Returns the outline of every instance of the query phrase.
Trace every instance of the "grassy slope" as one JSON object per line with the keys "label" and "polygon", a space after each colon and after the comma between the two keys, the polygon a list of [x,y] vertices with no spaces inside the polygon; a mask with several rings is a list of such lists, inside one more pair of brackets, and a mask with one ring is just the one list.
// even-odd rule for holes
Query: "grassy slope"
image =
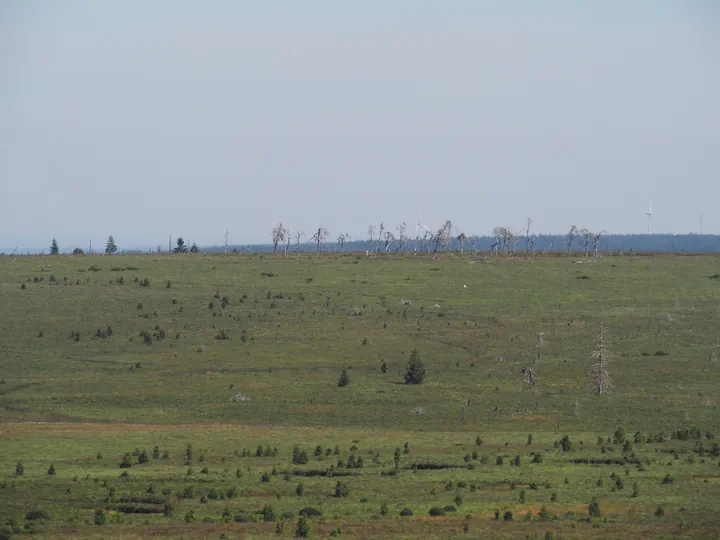
{"label": "grassy slope", "polygon": [[[325,516],[343,520],[345,534],[399,534],[443,537],[463,528],[462,516],[472,513],[471,530],[499,527],[511,537],[556,528],[566,534],[613,536],[612,522],[596,529],[567,520],[553,523],[497,524],[488,519],[495,508],[512,508],[521,514],[545,504],[559,512],[585,514],[590,495],[597,494],[607,515],[638,528],[638,534],[703,536],[715,526],[712,509],[720,494],[717,458],[685,460],[695,441],[636,446],[637,454],[652,461],[645,472],[632,471],[623,491],[609,492],[611,471],[625,476],[625,466],[573,466],[551,444],[566,433],[586,444],[571,457],[620,457],[619,450],[601,455],[595,440],[623,424],[628,432],[668,432],[690,424],[715,432],[720,427],[715,406],[720,375],[708,356],[719,349],[720,282],[707,278],[718,270],[717,257],[607,257],[576,265],[574,258],[477,260],[453,257],[434,260],[371,260],[361,257],[280,259],[241,256],[0,258],[0,378],[0,477],[17,484],[0,491],[1,515],[18,518],[35,505],[52,509],[56,532],[85,536],[89,530],[59,520],[77,511],[81,524],[104,499],[107,489],[83,476],[111,480],[118,490],[137,495],[151,482],[175,490],[192,481],[204,492],[214,485],[238,485],[243,496],[231,503],[178,500],[176,518],[148,517],[151,533],[200,535],[223,531],[221,524],[186,526],[181,518],[190,508],[217,521],[225,505],[257,511],[269,499],[279,512],[322,504]],[[354,439],[366,464],[362,476],[349,479],[350,498],[328,498],[336,479],[307,477],[302,501],[293,494],[297,479],[259,482],[261,470],[289,469],[292,445],[341,447],[344,460]],[[612,364],[613,394],[599,399],[589,392],[588,359],[601,318],[605,321]],[[392,450],[407,440],[412,450],[402,464],[428,460],[463,465],[463,456],[476,450],[492,461],[473,470],[408,471],[395,478],[381,477],[379,471],[392,469]],[[368,520],[387,501],[394,517],[403,505],[426,517],[429,506],[450,504],[459,492],[464,498],[458,519]],[[131,469],[131,481],[117,481],[121,453],[159,444],[172,458]],[[401,385],[404,366],[411,349],[418,348],[430,374],[422,386]],[[201,476],[196,458],[190,478],[180,455],[188,442],[205,455],[210,474]],[[232,452],[260,444],[278,447],[277,458],[239,458]],[[146,516],[127,516],[124,525],[112,525],[117,534],[150,534],[141,528]],[[166,338],[145,346],[139,332],[157,327],[166,331]],[[343,364],[350,366],[351,386],[340,389],[335,384]],[[477,490],[443,488],[450,478],[478,484]],[[519,370],[527,365],[538,375],[535,389],[529,388]],[[552,488],[526,489],[526,504],[517,502],[523,484],[547,482]],[[543,465],[529,465],[528,451],[549,451]],[[671,460],[675,484],[659,484]],[[109,339],[92,338],[96,329],[113,326]],[[261,535],[275,530],[246,524],[243,530]],[[26,476],[12,476],[18,458],[26,464]],[[640,482],[642,497],[629,499],[633,481]],[[229,401],[238,390],[251,398],[243,404]],[[669,509],[664,519],[651,516],[660,503]],[[58,466],[57,478],[44,475],[50,460]],[[517,453],[524,459],[520,469],[506,464]],[[231,302],[223,312],[215,292]],[[697,529],[677,529],[680,517]],[[71,425],[33,425],[26,422],[67,422]],[[369,451],[380,451],[380,464],[373,464]],[[545,342],[536,361],[538,332]],[[503,467],[494,465],[498,453],[507,457]],[[680,450],[678,461],[660,450]],[[389,373],[379,371],[382,358],[389,362]],[[135,284],[135,278],[151,280],[148,288]],[[468,398],[472,402],[461,421],[461,408]],[[80,331],[81,341],[67,339],[73,330]],[[525,445],[528,432],[535,434],[532,448]],[[477,450],[474,443],[478,433],[486,442]],[[230,340],[213,339],[224,328]],[[335,456],[311,466],[326,468]],[[112,267],[134,267],[138,270],[111,271]]]}

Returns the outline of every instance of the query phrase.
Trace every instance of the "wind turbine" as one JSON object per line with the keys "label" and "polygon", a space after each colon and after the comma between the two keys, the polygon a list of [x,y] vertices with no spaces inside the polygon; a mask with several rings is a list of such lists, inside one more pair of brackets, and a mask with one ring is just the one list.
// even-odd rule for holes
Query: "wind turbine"
{"label": "wind turbine", "polygon": [[653,214],[652,209],[652,201],[650,201],[649,205],[649,209],[646,213],[645,215],[647,216],[648,220],[648,234],[651,234],[652,228],[652,218]]}
{"label": "wind turbine", "polygon": [[424,243],[427,236],[431,229],[424,224],[423,225],[422,219],[422,215],[416,229],[416,234],[415,251],[417,251],[417,247],[418,241],[422,239],[422,248],[424,248]]}

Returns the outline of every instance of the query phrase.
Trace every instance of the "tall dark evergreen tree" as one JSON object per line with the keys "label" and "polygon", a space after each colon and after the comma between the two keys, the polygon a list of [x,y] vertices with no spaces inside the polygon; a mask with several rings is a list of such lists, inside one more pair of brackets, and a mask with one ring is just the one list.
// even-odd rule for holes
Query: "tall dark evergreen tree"
{"label": "tall dark evergreen tree", "polygon": [[415,349],[412,350],[406,369],[404,378],[406,384],[417,384],[421,383],[426,373],[424,366],[420,358],[419,352]]}
{"label": "tall dark evergreen tree", "polygon": [[50,249],[50,254],[53,255],[58,255],[59,253],[59,248],[57,242],[55,238],[53,238],[52,241]]}
{"label": "tall dark evergreen tree", "polygon": [[198,253],[199,251],[199,249],[196,243],[194,241],[190,249],[191,254],[192,253]]}
{"label": "tall dark evergreen tree", "polygon": [[186,253],[188,252],[188,248],[184,241],[182,237],[178,237],[177,241],[177,245],[173,250],[174,253]]}
{"label": "tall dark evergreen tree", "polygon": [[116,244],[112,235],[110,235],[107,241],[105,250],[105,254],[110,255],[116,253],[118,249]]}

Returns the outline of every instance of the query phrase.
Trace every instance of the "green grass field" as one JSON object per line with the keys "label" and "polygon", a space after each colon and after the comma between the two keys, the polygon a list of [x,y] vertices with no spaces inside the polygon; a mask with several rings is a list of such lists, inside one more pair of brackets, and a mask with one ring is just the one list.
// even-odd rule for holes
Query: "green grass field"
{"label": "green grass field", "polygon": [[[199,255],[0,257],[0,531],[46,538],[92,537],[289,538],[295,534],[299,511],[310,506],[322,514],[307,518],[313,537],[392,538],[710,538],[720,536],[720,415],[720,278],[720,256],[497,257],[485,259],[449,254],[436,258],[341,256]],[[594,395],[590,359],[603,323],[612,387],[607,395]],[[404,384],[404,371],[412,350],[416,348],[428,373],[420,385]],[[307,451],[308,463],[293,463],[293,448]],[[589,517],[587,507],[596,497],[601,516]],[[351,380],[347,387],[336,385],[344,366]],[[572,445],[565,452],[557,442],[567,435]],[[530,385],[522,368],[532,369],[536,384]],[[430,509],[450,507],[441,516],[430,516]],[[363,467],[347,467],[361,457]],[[190,443],[193,458],[183,456]]]}

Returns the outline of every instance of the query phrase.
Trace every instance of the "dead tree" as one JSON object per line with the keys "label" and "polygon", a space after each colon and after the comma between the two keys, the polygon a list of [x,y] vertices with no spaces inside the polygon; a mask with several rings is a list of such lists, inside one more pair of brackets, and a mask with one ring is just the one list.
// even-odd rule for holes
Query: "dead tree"
{"label": "dead tree", "polygon": [[596,258],[598,255],[598,250],[600,238],[601,236],[604,232],[604,230],[603,230],[593,236],[593,253]]}
{"label": "dead tree", "polygon": [[584,242],[585,257],[586,259],[589,255],[589,246],[592,236],[593,238],[593,233],[592,233],[586,228],[584,228],[579,231],[579,234],[583,236]]}
{"label": "dead tree", "polygon": [[536,241],[537,237],[536,234],[533,233],[530,237],[530,253],[533,254],[534,252],[534,245]]}
{"label": "dead tree", "polygon": [[384,222],[381,222],[380,226],[379,227],[379,231],[376,243],[376,254],[379,254],[380,246],[383,238],[384,226]]}
{"label": "dead tree", "polygon": [[283,246],[283,252],[284,250],[283,256],[287,256],[287,255],[289,251],[291,239],[291,232],[288,228],[286,231],[286,236],[285,243]]}
{"label": "dead tree", "polygon": [[338,237],[337,241],[338,243],[340,252],[342,253],[344,248],[344,244],[348,239],[349,241],[350,235],[347,233],[341,233]]}
{"label": "dead tree", "polygon": [[605,332],[604,325],[601,321],[599,332],[596,343],[596,347],[591,356],[592,361],[591,372],[594,382],[594,393],[601,395],[610,391],[611,383],[608,368],[608,364],[605,339]]}
{"label": "dead tree", "polygon": [[395,238],[392,232],[390,231],[386,231],[384,235],[384,250],[387,254]]}
{"label": "dead tree", "polygon": [[568,245],[567,243],[568,249],[568,255],[570,255],[572,251],[572,243],[574,239],[578,232],[577,226],[573,225],[572,225],[568,233]]}
{"label": "dead tree", "polygon": [[533,220],[529,217],[527,218],[526,237],[526,251],[530,252],[532,251],[530,238],[531,239],[530,233],[530,229],[533,222]]}
{"label": "dead tree", "polygon": [[284,246],[286,237],[289,235],[289,231],[283,227],[282,221],[278,226],[272,230],[273,252],[275,256],[277,253],[278,245]]}
{"label": "dead tree", "polygon": [[367,233],[368,233],[369,237],[369,241],[372,243],[374,240],[374,236],[375,226],[371,224],[372,225],[369,225]]}
{"label": "dead tree", "polygon": [[459,241],[460,245],[460,253],[464,253],[464,245],[465,243],[468,239],[464,232],[462,232],[458,235],[457,240]]}
{"label": "dead tree", "polygon": [[295,252],[298,253],[299,251],[300,239],[301,241],[302,236],[304,236],[304,232],[300,230],[298,230],[295,234]]}
{"label": "dead tree", "polygon": [[433,253],[435,253],[439,250],[446,249],[449,245],[450,241],[452,237],[452,233],[453,229],[452,223],[449,219],[437,232],[434,236],[433,239],[435,245]]}
{"label": "dead tree", "polygon": [[322,244],[326,242],[328,235],[328,231],[323,227],[319,227],[316,233],[312,236],[311,240],[316,244],[316,254],[320,254]]}
{"label": "dead tree", "polygon": [[407,228],[407,224],[404,222],[402,222],[397,229],[399,235],[397,247],[396,252],[402,250],[406,250],[408,242],[408,238],[406,234]]}

